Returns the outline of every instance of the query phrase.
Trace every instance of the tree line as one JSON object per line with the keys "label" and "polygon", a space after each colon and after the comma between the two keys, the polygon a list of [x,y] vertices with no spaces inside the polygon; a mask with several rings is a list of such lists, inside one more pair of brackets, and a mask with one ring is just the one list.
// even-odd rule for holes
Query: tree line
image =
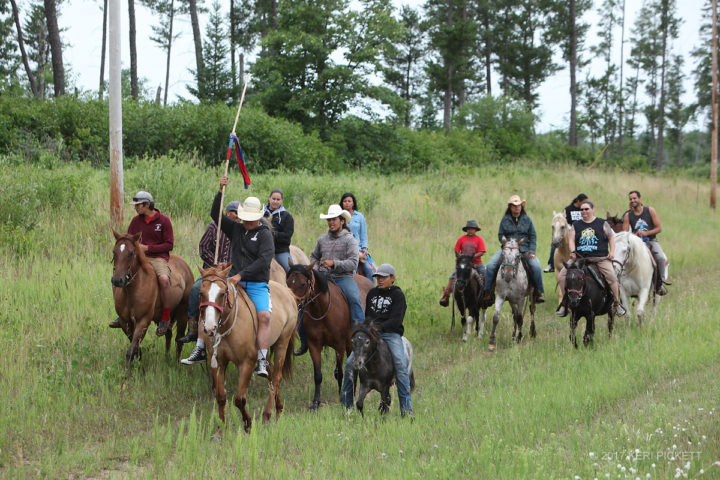
{"label": "tree line", "polygon": [[[166,54],[164,95],[158,90],[155,101],[166,106],[173,43],[177,37],[176,21],[182,16],[190,19],[196,61],[190,68],[195,79],[184,102],[238,104],[243,72],[251,72],[254,80],[245,100],[272,116],[300,124],[307,134],[316,134],[327,143],[344,130],[343,123],[355,116],[412,129],[485,131],[493,120],[511,121],[506,112],[535,123],[539,87],[552,75],[566,68],[568,75],[569,124],[560,133],[569,146],[588,148],[606,158],[620,158],[629,153],[645,155],[649,166],[658,169],[670,163],[682,167],[687,156],[684,131],[692,119],[709,119],[711,91],[710,72],[711,50],[710,0],[706,0],[697,45],[692,51],[695,102],[685,103],[685,55],[675,45],[682,23],[676,0],[644,0],[632,25],[626,25],[627,9],[626,0],[426,0],[419,8],[395,8],[386,0],[248,0],[229,0],[229,5],[204,4],[202,0],[140,0],[157,18],[152,39]],[[38,99],[65,95],[67,76],[62,57],[62,31],[57,27],[63,4],[57,0],[29,0],[22,12],[16,0],[0,0],[0,95],[31,96]],[[143,100],[145,87],[137,67],[135,0],[128,0],[130,66],[124,77],[130,99]],[[97,95],[102,100],[106,83],[104,71],[106,48],[107,0],[104,0],[101,59]],[[591,27],[599,31],[596,43],[588,43]],[[200,33],[200,15],[207,15],[206,32]],[[597,25],[589,25],[587,18],[597,18]],[[676,155],[670,161],[668,149]]]}

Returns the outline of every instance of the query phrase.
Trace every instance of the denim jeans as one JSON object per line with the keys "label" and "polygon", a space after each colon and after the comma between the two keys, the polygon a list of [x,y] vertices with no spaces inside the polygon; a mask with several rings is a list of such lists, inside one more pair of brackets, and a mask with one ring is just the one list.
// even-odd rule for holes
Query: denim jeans
{"label": "denim jeans", "polygon": [[356,323],[360,323],[364,322],[365,317],[360,298],[360,295],[358,287],[354,280],[351,276],[344,276],[340,277],[333,277],[334,281],[341,289],[345,295],[349,304],[352,322]]}
{"label": "denim jeans", "polygon": [[364,276],[372,281],[374,281],[372,268],[369,262],[367,261],[365,262],[359,262],[358,267],[358,272]]}
{"label": "denim jeans", "polygon": [[286,273],[287,273],[290,267],[289,266],[288,260],[290,260],[291,256],[289,252],[280,252],[282,253],[277,253],[275,254],[275,258],[280,265],[282,266]]}
{"label": "denim jeans", "polygon": [[[493,256],[488,262],[486,266],[487,278],[490,281],[486,281],[484,291],[490,291],[494,285],[502,257],[502,249],[495,254]],[[542,274],[542,268],[536,256],[533,259],[528,261],[531,270],[530,275],[531,276],[536,289],[542,294],[544,290]]]}
{"label": "denim jeans", "polygon": [[202,277],[199,277],[192,286],[188,303],[188,319],[197,318],[199,311],[199,295],[202,281]]}
{"label": "denim jeans", "polygon": [[547,265],[552,266],[554,266],[554,259],[555,247],[551,242],[551,246],[550,255],[547,264]]}
{"label": "denim jeans", "polygon": [[[407,363],[402,338],[399,334],[393,333],[381,333],[380,335],[387,345],[392,356],[396,374],[396,382],[401,413],[406,414],[412,414],[410,386],[409,373],[407,369]],[[345,407],[352,408],[354,398],[354,384],[357,380],[357,375],[353,367],[354,354],[352,352],[345,364],[345,370],[342,393],[342,402]]]}

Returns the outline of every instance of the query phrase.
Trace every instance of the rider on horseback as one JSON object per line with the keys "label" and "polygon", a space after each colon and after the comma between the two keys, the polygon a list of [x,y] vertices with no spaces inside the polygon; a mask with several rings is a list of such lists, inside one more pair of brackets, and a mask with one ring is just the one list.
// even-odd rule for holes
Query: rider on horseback
{"label": "rider on horseback", "polygon": [[629,203],[630,209],[626,211],[623,217],[623,230],[627,231],[628,229],[632,228],[632,232],[646,242],[651,251],[657,266],[656,294],[661,295],[666,295],[667,291],[664,285],[665,271],[667,262],[667,258],[662,249],[656,237],[662,230],[661,224],[658,216],[654,208],[648,206],[644,206],[641,201],[641,195],[639,191],[634,190],[629,193]]}
{"label": "rider on horseback", "polygon": [[[454,250],[457,254],[466,255],[473,255],[475,267],[479,274],[485,277],[486,269],[481,257],[485,254],[486,250],[483,238],[475,234],[481,229],[475,220],[468,220],[466,226],[461,229],[467,233],[459,238],[456,242]],[[439,304],[444,307],[448,306],[449,302],[449,297],[453,290],[456,276],[455,269],[449,277],[447,286],[443,290],[443,294]]]}
{"label": "rider on horseback", "polygon": [[[498,232],[498,238],[502,245],[503,237],[517,241],[524,240],[520,246],[520,251],[524,254],[531,271],[528,275],[534,286],[535,303],[544,303],[543,294],[544,290],[542,278],[542,268],[535,254],[537,235],[532,221],[525,211],[526,201],[520,199],[519,195],[512,195],[508,201],[508,206],[500,224]],[[487,280],[484,287],[484,294],[486,300],[492,297],[492,290],[494,286],[502,255],[502,247],[489,261],[486,268],[487,274]]]}
{"label": "rider on horseback", "polygon": [[[142,233],[140,240],[141,247],[153,268],[157,276],[162,307],[162,316],[156,331],[156,336],[164,336],[170,327],[170,306],[168,302],[170,285],[170,271],[168,263],[174,244],[174,238],[172,224],[169,218],[156,209],[152,195],[145,191],[139,191],[133,198],[132,204],[138,214],[132,219],[128,229],[128,234]],[[120,328],[120,321],[117,319],[109,324],[110,328]]]}
{"label": "rider on horseback", "polygon": [[[599,259],[595,264],[609,285],[614,298],[615,313],[619,316],[623,316],[627,313],[620,302],[618,282],[612,263],[615,246],[614,232],[605,220],[594,216],[594,206],[592,202],[585,200],[581,206],[581,220],[574,223],[570,230],[570,237],[571,263],[577,258],[578,254],[585,258]],[[558,287],[564,292],[567,269],[563,268],[558,276]],[[566,306],[567,296],[563,296],[563,302],[556,312],[557,316],[564,317],[568,314]]]}

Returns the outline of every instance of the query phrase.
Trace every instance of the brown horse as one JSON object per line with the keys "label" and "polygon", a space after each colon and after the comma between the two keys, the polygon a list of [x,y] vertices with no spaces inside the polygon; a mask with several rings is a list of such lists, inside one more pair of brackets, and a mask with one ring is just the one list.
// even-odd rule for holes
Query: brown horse
{"label": "brown horse", "polygon": [[[220,269],[211,267],[206,270],[200,269],[202,276],[202,285],[200,291],[200,335],[205,342],[209,356],[220,420],[224,423],[226,398],[225,375],[227,366],[231,361],[238,369],[238,385],[234,403],[241,413],[246,433],[251,430],[252,420],[247,408],[247,389],[257,357],[257,314],[254,306],[243,288],[236,288],[226,281],[230,268]],[[272,311],[270,325],[270,349],[268,353],[268,361],[272,357],[269,381],[269,395],[263,414],[263,423],[269,423],[274,403],[277,418],[283,410],[283,403],[279,390],[282,378],[291,374],[294,345],[294,336],[297,320],[297,306],[289,288],[270,280]]]}
{"label": "brown horse", "polygon": [[[162,305],[160,301],[158,280],[155,273],[140,245],[140,232],[134,235],[120,234],[113,230],[116,241],[113,251],[113,274],[111,280],[115,307],[122,329],[130,341],[130,346],[126,353],[126,368],[129,368],[133,358],[141,356],[140,343],[152,321],[159,322],[162,316]],[[171,308],[171,324],[177,319],[177,329],[176,338],[183,336],[186,330],[188,302],[191,288],[194,282],[191,270],[184,260],[177,256],[170,255],[169,264],[171,272],[170,280],[169,301]],[[173,330],[169,329],[165,336],[167,353],[170,348]],[[179,358],[184,344],[176,343],[177,358]]]}
{"label": "brown horse", "polygon": [[[570,227],[567,222],[564,212],[553,212],[552,227],[552,244],[555,248],[555,252],[553,258],[553,263],[556,280],[557,281],[564,264],[570,260],[570,250],[569,246],[570,232]],[[558,290],[558,304],[562,303],[564,292]]]}
{"label": "brown horse", "polygon": [[289,249],[293,264],[298,264],[307,265],[310,263],[309,259],[302,249],[294,245],[290,245]]}
{"label": "brown horse", "polygon": [[615,233],[619,233],[623,231],[623,217],[611,216],[609,212],[606,212],[606,220],[609,225]]}
{"label": "brown horse", "polygon": [[[287,275],[287,284],[304,312],[303,325],[307,338],[307,342],[314,369],[315,392],[310,410],[316,410],[320,403],[320,389],[322,381],[321,356],[321,348],[328,345],[335,350],[336,362],[334,374],[338,384],[338,394],[341,394],[343,375],[342,365],[345,355],[349,356],[352,350],[351,335],[351,316],[348,303],[340,287],[329,281],[325,275],[313,269],[314,263],[308,265],[292,265]],[[355,274],[354,279],[358,286],[363,307],[368,292],[373,286],[372,282],[363,276]]]}

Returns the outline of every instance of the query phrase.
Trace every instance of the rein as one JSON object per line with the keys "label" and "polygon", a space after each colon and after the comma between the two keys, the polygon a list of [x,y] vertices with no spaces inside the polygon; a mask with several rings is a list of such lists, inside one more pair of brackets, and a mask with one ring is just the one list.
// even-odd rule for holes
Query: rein
{"label": "rein", "polygon": [[[305,307],[315,302],[315,301],[322,293],[320,292],[311,297],[312,294],[315,293],[315,276],[314,272],[311,272],[311,279],[310,286],[308,290],[301,300],[298,305],[304,311]],[[314,317],[309,311],[305,312],[312,320],[317,321],[322,320],[326,318],[331,308],[332,304],[332,296],[328,290],[328,305],[327,309],[324,314],[318,317]]]}

